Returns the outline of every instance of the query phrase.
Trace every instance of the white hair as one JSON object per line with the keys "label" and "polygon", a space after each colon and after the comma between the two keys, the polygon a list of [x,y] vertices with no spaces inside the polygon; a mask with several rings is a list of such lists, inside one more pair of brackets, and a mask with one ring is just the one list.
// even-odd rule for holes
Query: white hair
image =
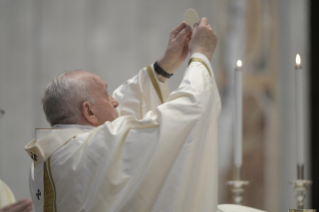
{"label": "white hair", "polygon": [[90,88],[94,80],[93,77],[83,77],[83,73],[88,73],[81,71],[73,71],[69,72],[66,72],[59,75],[49,83],[45,92],[44,96],[42,100],[43,105],[43,109],[47,120],[50,124],[52,126],[56,124],[79,124],[82,117],[82,113],[81,111],[83,102],[88,101],[93,103],[94,99],[93,95],[91,95]]}

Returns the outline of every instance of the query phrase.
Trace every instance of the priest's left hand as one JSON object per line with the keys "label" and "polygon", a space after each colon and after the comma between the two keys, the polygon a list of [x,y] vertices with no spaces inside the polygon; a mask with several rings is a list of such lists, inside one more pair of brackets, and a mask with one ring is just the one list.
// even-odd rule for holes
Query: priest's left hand
{"label": "priest's left hand", "polygon": [[20,200],[15,203],[9,205],[0,209],[0,212],[28,212],[32,211],[32,201],[27,199],[22,199],[24,200]]}
{"label": "priest's left hand", "polygon": [[175,72],[187,57],[189,52],[188,50],[188,46],[191,39],[192,33],[190,26],[189,26],[184,22],[180,24],[174,29],[170,33],[168,46],[163,57],[159,60],[158,61],[159,66],[164,70],[169,73],[171,74]]}

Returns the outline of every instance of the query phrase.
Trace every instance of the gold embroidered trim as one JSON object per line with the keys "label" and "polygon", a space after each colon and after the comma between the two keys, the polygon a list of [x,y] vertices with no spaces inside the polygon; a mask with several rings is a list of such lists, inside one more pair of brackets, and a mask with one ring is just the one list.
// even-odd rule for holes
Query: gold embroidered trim
{"label": "gold embroidered trim", "polygon": [[37,161],[37,157],[36,152],[34,149],[33,151],[31,151],[30,155],[32,159],[34,162]]}
{"label": "gold embroidered trim", "polygon": [[50,156],[47,161],[48,162],[44,162],[44,193],[44,201],[43,212],[56,212],[56,191],[54,182],[52,176],[50,162]]}
{"label": "gold embroidered trim", "polygon": [[162,103],[163,103],[163,99],[161,91],[153,71],[151,65],[147,67],[147,71],[153,86],[161,102]]}
{"label": "gold embroidered trim", "polygon": [[211,76],[212,78],[211,73],[208,67],[204,61],[198,58],[191,58],[188,63],[188,67],[192,62],[199,62],[203,64],[206,68],[208,71],[210,76]]}

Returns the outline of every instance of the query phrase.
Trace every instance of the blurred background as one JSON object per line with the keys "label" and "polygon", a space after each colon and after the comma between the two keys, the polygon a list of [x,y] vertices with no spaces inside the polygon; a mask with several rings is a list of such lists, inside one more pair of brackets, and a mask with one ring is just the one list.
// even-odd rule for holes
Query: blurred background
{"label": "blurred background", "polygon": [[[312,179],[311,173],[310,109],[310,31],[310,18],[311,2],[307,0],[147,0],[25,0],[0,0],[0,108],[6,112],[0,121],[0,178],[9,185],[17,199],[30,198],[28,184],[29,170],[31,161],[23,147],[34,138],[35,128],[49,127],[42,110],[41,99],[47,84],[59,73],[78,69],[96,73],[107,83],[109,93],[126,80],[132,77],[142,68],[154,62],[162,56],[166,48],[170,31],[184,19],[184,12],[189,8],[195,9],[201,17],[207,17],[219,40],[218,46],[212,60],[212,64],[222,100],[222,111],[219,118],[219,203],[232,203],[231,189],[226,183],[233,178],[233,126],[234,72],[237,60],[241,59],[243,63],[243,179],[251,182],[245,188],[243,204],[272,212],[286,211],[296,207],[295,193],[289,181],[296,179],[295,111],[294,72],[296,54],[299,53],[302,59],[304,91],[304,122],[305,170],[305,179]],[[169,82],[171,91],[177,88],[182,78],[187,62],[186,60]],[[314,207],[314,193],[310,188],[306,201],[306,208]]]}

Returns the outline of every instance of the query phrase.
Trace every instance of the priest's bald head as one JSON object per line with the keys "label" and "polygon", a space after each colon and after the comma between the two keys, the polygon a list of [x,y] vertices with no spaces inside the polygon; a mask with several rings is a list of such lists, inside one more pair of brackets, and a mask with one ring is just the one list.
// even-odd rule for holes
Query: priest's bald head
{"label": "priest's bald head", "polygon": [[81,71],[73,71],[61,74],[51,81],[47,87],[45,94],[42,100],[44,110],[47,120],[52,126],[58,124],[83,124],[97,126],[104,124],[107,121],[112,121],[118,117],[115,109],[118,105],[118,103],[107,91],[107,86],[100,77],[92,73]]}

